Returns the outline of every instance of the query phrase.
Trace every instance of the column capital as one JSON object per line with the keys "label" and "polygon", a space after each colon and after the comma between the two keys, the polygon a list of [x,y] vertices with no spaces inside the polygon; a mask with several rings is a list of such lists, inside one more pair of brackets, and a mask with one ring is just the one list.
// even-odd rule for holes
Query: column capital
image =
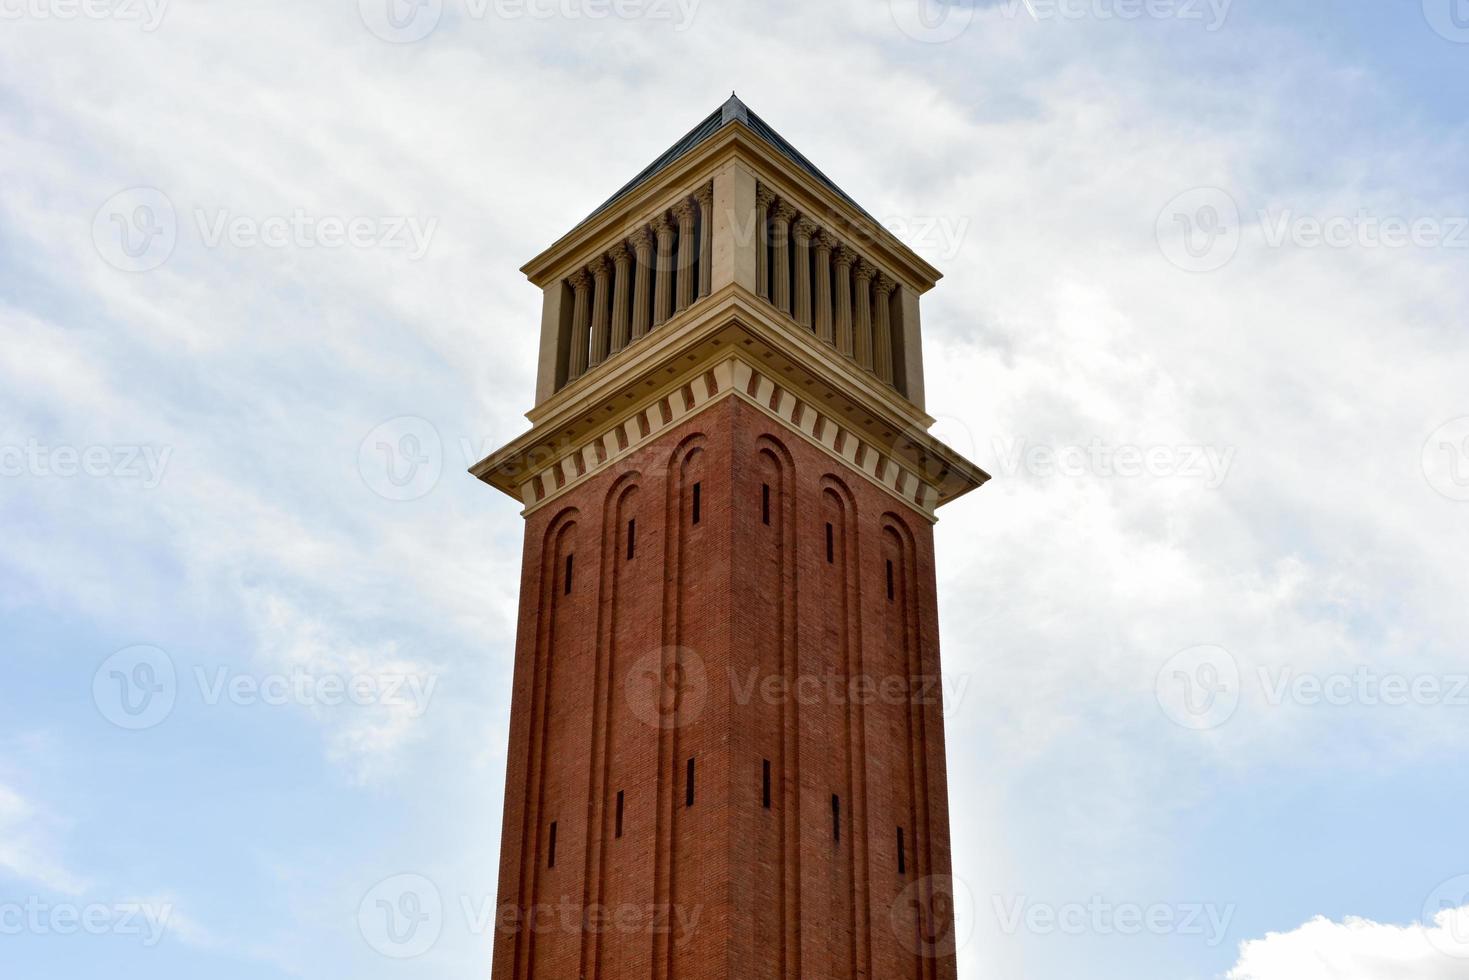
{"label": "column capital", "polygon": [[694,193],[693,197],[703,212],[707,214],[712,206],[714,193],[712,181],[702,186]]}
{"label": "column capital", "polygon": [[595,278],[600,279],[611,273],[611,262],[606,254],[604,254],[592,260],[588,267]]}
{"label": "column capital", "polygon": [[772,214],[772,219],[778,222],[789,223],[797,214],[795,208],[785,201],[780,201],[776,206]]}
{"label": "column capital", "polygon": [[803,216],[794,223],[792,230],[797,242],[804,245],[808,245],[819,230],[819,226],[808,218]]}
{"label": "column capital", "polygon": [[647,226],[643,226],[633,233],[628,240],[631,245],[636,249],[640,249],[652,246],[654,239],[651,228]]}
{"label": "column capital", "polygon": [[627,242],[622,242],[615,245],[606,253],[608,258],[616,264],[623,264],[631,260],[632,256],[632,252]]}
{"label": "column capital", "polygon": [[833,260],[838,267],[851,266],[858,258],[857,254],[847,246],[839,244],[833,252]]}
{"label": "column capital", "polygon": [[769,188],[762,184],[758,184],[756,191],[756,201],[758,206],[765,207],[769,207],[775,200],[775,195]]}
{"label": "column capital", "polygon": [[819,251],[824,250],[829,252],[839,248],[839,242],[827,230],[821,229],[815,236],[813,240],[814,247]]}
{"label": "column capital", "polygon": [[660,239],[666,234],[671,234],[675,229],[674,223],[668,212],[663,212],[654,221],[653,226]]}
{"label": "column capital", "polygon": [[879,272],[874,281],[874,287],[878,295],[883,296],[890,294],[896,287],[896,282],[886,274]]}
{"label": "column capital", "polygon": [[582,268],[573,273],[569,276],[567,281],[574,289],[579,290],[586,288],[591,282],[591,276],[587,268]]}
{"label": "column capital", "polygon": [[694,202],[692,198],[683,198],[671,207],[671,211],[673,216],[681,223],[687,220],[691,221],[694,216]]}
{"label": "column capital", "polygon": [[877,269],[865,259],[859,259],[854,270],[854,277],[859,282],[871,280],[877,273]]}

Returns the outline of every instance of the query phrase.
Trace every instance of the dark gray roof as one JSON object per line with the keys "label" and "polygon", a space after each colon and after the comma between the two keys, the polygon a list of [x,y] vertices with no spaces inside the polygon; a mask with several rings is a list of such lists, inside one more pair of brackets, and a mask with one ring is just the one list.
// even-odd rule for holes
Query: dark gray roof
{"label": "dark gray roof", "polygon": [[595,210],[583,223],[605,210],[631,191],[653,178],[660,172],[710,138],[724,127],[737,121],[743,124],[815,179],[866,215],[866,211],[833,181],[824,174],[791,144],[732,93],[728,100],[691,130]]}

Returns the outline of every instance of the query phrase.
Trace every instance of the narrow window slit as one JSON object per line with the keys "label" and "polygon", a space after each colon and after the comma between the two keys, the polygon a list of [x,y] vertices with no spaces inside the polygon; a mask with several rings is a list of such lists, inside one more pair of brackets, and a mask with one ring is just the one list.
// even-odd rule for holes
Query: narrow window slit
{"label": "narrow window slit", "polygon": [[764,809],[770,809],[772,805],[771,786],[771,764],[769,760],[763,760],[762,775],[762,804]]}
{"label": "narrow window slit", "polygon": [[838,795],[833,794],[831,800],[832,816],[833,838],[835,843],[839,844],[841,839],[841,820],[840,799]]}
{"label": "narrow window slit", "polygon": [[692,523],[696,525],[700,523],[701,519],[701,483],[697,482],[693,485],[692,492]]}
{"label": "narrow window slit", "polygon": [[828,522],[825,527],[826,531],[826,559],[829,564],[834,562],[834,531],[832,523]]}
{"label": "narrow window slit", "polygon": [[692,757],[687,760],[686,768],[685,807],[691,807],[694,805],[695,793],[695,761]]}
{"label": "narrow window slit", "polygon": [[631,560],[634,558],[636,545],[636,519],[629,519],[627,526],[626,560]]}
{"label": "narrow window slit", "polygon": [[906,873],[906,852],[903,828],[899,827],[897,830],[897,870],[900,875]]}
{"label": "narrow window slit", "polygon": [[556,861],[557,837],[557,822],[553,821],[550,825],[549,830],[548,868],[554,868]]}
{"label": "narrow window slit", "polygon": [[620,839],[623,835],[624,801],[624,791],[619,790],[616,797],[615,816],[615,837]]}
{"label": "narrow window slit", "polygon": [[768,484],[762,484],[762,522],[766,525],[770,525],[771,521],[770,516],[770,488]]}
{"label": "narrow window slit", "polygon": [[564,594],[570,595],[572,591],[574,559],[574,555],[568,554],[565,559],[564,582]]}
{"label": "narrow window slit", "polygon": [[887,598],[892,601],[895,597],[894,574],[894,568],[893,563],[890,559],[886,561],[886,578]]}

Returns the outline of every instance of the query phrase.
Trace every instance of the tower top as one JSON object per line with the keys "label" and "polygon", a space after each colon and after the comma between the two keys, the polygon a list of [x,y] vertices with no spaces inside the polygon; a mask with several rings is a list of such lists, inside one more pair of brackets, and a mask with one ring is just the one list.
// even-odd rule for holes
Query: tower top
{"label": "tower top", "polygon": [[988,474],[927,434],[934,420],[925,413],[919,299],[941,276],[733,93],[723,103],[588,216],[521,269],[544,295],[533,429],[471,468],[471,473],[536,508],[627,452],[636,439],[715,398],[735,394],[757,402],[930,518],[937,506],[986,482]]}

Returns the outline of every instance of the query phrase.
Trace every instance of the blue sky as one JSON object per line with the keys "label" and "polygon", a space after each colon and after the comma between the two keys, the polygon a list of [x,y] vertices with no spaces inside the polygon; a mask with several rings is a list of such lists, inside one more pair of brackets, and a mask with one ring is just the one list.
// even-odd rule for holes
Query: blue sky
{"label": "blue sky", "polygon": [[[1469,537],[1469,197],[1465,176],[1469,11],[1461,1],[1019,0],[920,9],[916,0],[836,4],[650,0],[609,18],[579,0],[517,4],[443,0],[387,21],[385,0],[106,3],[0,2],[0,523],[0,652],[0,976],[312,979],[485,976],[496,870],[520,539],[516,504],[466,476],[464,467],[522,430],[531,395],[540,298],[516,271],[734,90],[947,277],[924,301],[929,403],[940,433],[997,478],[942,513],[937,536],[957,878],[968,896],[960,957],[965,979],[1438,980],[1469,975],[1469,880],[1465,568]],[[411,945],[383,931],[380,905],[436,897]],[[1165,924],[1150,932],[1118,925],[1133,908]]]}

